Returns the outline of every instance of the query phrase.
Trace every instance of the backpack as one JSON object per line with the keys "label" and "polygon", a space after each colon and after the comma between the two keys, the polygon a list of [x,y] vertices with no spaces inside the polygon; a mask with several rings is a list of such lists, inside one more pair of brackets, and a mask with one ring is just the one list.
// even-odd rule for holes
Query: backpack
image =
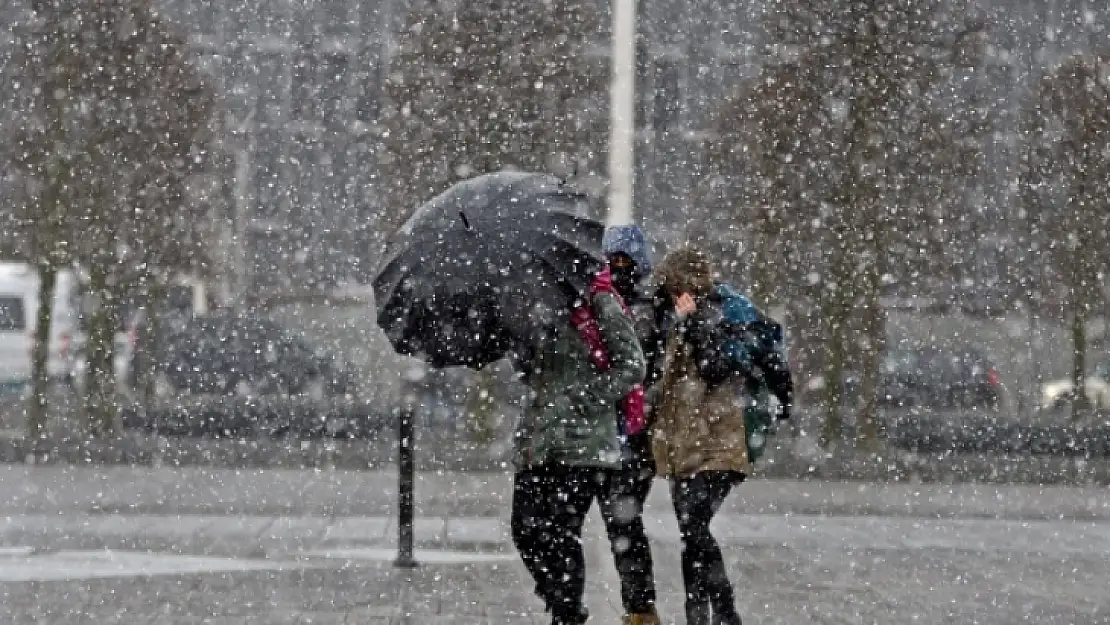
{"label": "backpack", "polygon": [[[746,390],[751,400],[744,410],[746,440],[749,460],[754,462],[764,454],[768,437],[774,433],[774,419],[769,404],[768,377],[780,377],[781,372],[789,375],[784,332],[781,325],[758,310],[748,298],[725,284],[717,284],[713,298],[720,302],[721,316],[719,323],[722,344],[720,348],[729,360],[733,371],[743,374],[746,378]],[[769,381],[778,384],[778,379]]]}
{"label": "backpack", "polygon": [[[589,303],[585,303],[572,309],[571,322],[589,348],[592,363],[601,371],[607,371],[610,366],[608,351],[601,336],[600,327]],[[639,384],[619,402],[619,413],[621,417],[618,422],[622,436],[638,435],[646,426],[646,414],[644,388]],[[587,302],[600,292],[610,293],[617,298],[626,314],[631,315],[630,308],[613,286],[609,269],[606,267],[595,276],[588,289]]]}

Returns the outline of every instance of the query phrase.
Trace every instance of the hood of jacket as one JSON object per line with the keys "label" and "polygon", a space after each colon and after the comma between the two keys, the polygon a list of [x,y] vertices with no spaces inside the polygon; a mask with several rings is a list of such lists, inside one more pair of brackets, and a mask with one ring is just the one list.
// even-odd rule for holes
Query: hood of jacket
{"label": "hood of jacket", "polygon": [[650,246],[642,229],[636,226],[626,225],[628,226],[612,226],[604,231],[602,245],[603,253],[607,256],[619,253],[627,255],[635,264],[635,274],[641,278],[652,273],[653,266]]}
{"label": "hood of jacket", "polygon": [[713,264],[705,253],[695,248],[687,247],[672,252],[665,257],[656,271],[656,281],[664,290],[671,294],[688,293],[696,297],[708,297],[715,289],[714,277],[715,271]]}

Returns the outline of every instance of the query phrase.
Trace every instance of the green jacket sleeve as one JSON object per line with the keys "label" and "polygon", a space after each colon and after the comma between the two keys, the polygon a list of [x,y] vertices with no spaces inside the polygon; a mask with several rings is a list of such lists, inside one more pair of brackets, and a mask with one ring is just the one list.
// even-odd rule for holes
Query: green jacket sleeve
{"label": "green jacket sleeve", "polygon": [[633,322],[625,313],[616,297],[608,293],[598,293],[590,302],[609,356],[610,366],[609,370],[599,373],[593,380],[583,381],[581,390],[603,403],[614,405],[643,381],[646,373],[646,361],[637,336]]}

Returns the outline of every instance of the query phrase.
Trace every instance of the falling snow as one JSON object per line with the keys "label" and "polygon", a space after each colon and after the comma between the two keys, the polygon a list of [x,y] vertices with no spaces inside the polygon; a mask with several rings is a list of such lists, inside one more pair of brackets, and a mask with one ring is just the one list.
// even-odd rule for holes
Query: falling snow
{"label": "falling snow", "polygon": [[[310,622],[577,623],[522,565],[518,502],[541,491],[526,452],[542,449],[558,467],[590,456],[585,473],[555,472],[563,500],[595,492],[600,509],[584,522],[585,601],[594,622],[620,622],[626,611],[614,555],[640,553],[635,537],[608,530],[644,521],[663,623],[701,623],[685,601],[680,558],[692,538],[691,499],[722,500],[729,488],[656,478],[643,508],[611,478],[635,465],[630,421],[603,420],[643,390],[647,416],[677,395],[677,363],[723,295],[700,294],[693,312],[681,314],[660,267],[671,252],[692,245],[712,260],[717,275],[775,327],[794,391],[777,395],[766,364],[734,364],[725,382],[709,380],[707,355],[696,357],[700,398],[741,379],[729,407],[684,396],[683,420],[650,421],[656,455],[689,425],[701,468],[731,463],[731,452],[763,453],[711,518],[739,611],[753,622],[1110,623],[1105,562],[1110,543],[1110,169],[1110,9],[1085,0],[686,1],[560,0],[6,0],[0,6],[0,503],[0,622]],[[415,569],[390,566],[401,545],[397,440],[415,446]],[[647,235],[626,286],[603,237],[633,222]],[[605,266],[626,309],[601,310],[597,280]],[[601,345],[574,333],[588,308]],[[725,429],[720,420],[739,413],[767,416]],[[414,436],[398,435],[399,416],[413,415]],[[574,522],[532,511],[529,523]],[[744,322],[749,353],[760,327]],[[732,625],[718,604],[715,625]]]}

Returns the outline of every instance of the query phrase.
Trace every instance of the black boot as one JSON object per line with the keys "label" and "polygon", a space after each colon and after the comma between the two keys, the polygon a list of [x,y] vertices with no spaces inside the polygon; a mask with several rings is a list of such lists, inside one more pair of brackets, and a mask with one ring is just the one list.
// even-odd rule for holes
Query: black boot
{"label": "black boot", "polygon": [[588,613],[584,608],[571,612],[561,609],[556,608],[553,612],[552,625],[585,625],[588,619]]}
{"label": "black boot", "polygon": [[715,607],[712,620],[712,625],[742,625],[742,620],[735,607],[730,605],[719,610]]}
{"label": "black boot", "polygon": [[686,625],[711,625],[711,613],[709,601],[696,601],[688,599],[685,604],[686,620]]}

